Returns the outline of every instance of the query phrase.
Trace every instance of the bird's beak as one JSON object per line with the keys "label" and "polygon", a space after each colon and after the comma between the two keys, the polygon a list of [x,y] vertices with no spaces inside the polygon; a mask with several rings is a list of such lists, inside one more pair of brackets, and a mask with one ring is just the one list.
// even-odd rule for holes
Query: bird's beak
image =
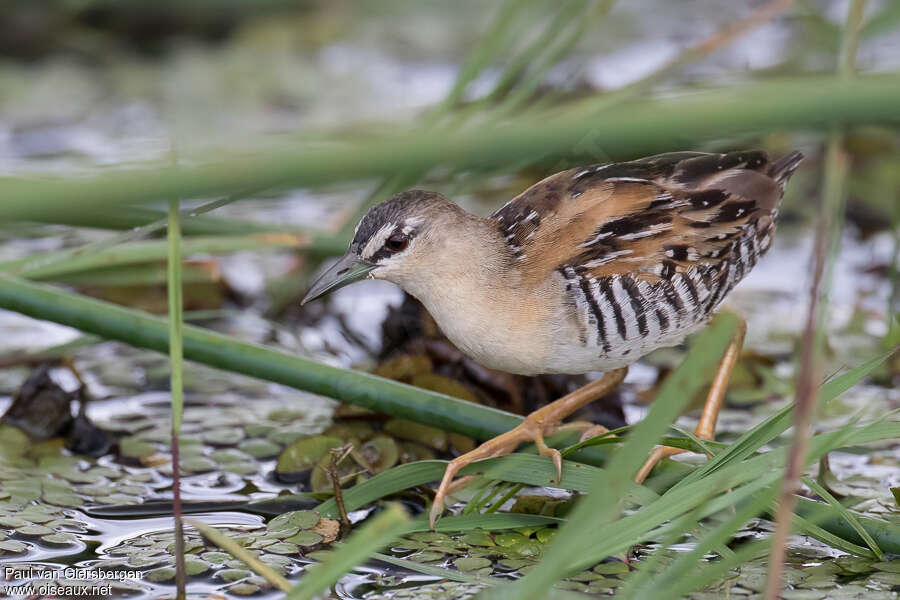
{"label": "bird's beak", "polygon": [[301,302],[301,305],[318,298],[334,290],[365,278],[376,266],[363,261],[349,251],[340,260],[327,270],[314,282]]}

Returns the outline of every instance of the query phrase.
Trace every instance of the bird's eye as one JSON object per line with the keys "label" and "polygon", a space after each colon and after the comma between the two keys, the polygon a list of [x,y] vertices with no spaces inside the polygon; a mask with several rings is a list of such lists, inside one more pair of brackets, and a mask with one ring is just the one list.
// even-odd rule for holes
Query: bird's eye
{"label": "bird's eye", "polygon": [[403,250],[408,246],[409,238],[405,235],[397,233],[392,235],[386,239],[384,247],[393,252],[398,252]]}

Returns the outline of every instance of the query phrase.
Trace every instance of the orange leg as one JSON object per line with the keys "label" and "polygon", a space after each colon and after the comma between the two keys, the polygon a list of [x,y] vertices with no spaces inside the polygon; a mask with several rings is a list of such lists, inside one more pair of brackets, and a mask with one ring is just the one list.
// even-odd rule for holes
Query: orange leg
{"label": "orange leg", "polygon": [[[697,438],[703,440],[713,440],[718,416],[722,406],[730,377],[739,356],[743,344],[746,331],[746,324],[742,318],[733,338],[727,347],[712,383],[697,426],[694,433]],[[665,446],[658,446],[653,450],[635,478],[638,483],[642,483],[657,463],[662,459],[687,451],[682,449]]]}
{"label": "orange leg", "polygon": [[512,453],[521,443],[534,442],[541,456],[547,456],[552,459],[557,471],[557,477],[561,480],[562,458],[559,451],[546,445],[543,437],[557,431],[562,420],[584,406],[605,395],[621,383],[627,372],[627,367],[607,372],[600,378],[528,415],[519,426],[484,443],[472,451],[454,459],[448,465],[435,497],[430,515],[430,525],[433,530],[436,521],[444,508],[444,503],[448,494],[464,485],[468,478],[464,478],[454,483],[453,479],[459,470],[472,462],[483,459]]}

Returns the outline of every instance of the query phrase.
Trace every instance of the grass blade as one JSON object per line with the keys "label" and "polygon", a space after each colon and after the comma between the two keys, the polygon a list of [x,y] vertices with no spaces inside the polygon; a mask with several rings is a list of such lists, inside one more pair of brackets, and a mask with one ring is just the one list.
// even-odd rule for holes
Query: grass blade
{"label": "grass blade", "polygon": [[[556,473],[551,461],[543,457],[527,454],[515,454],[507,456],[487,459],[467,465],[459,475],[480,475],[489,479],[519,483],[534,486],[550,486],[575,491],[587,491],[594,479],[601,471],[596,467],[564,460],[562,481],[556,484]],[[401,465],[374,476],[344,492],[343,499],[346,509],[350,511],[363,507],[371,502],[406,489],[439,480],[446,469],[447,461],[439,460],[427,460]],[[659,497],[652,491],[633,483],[628,485],[628,497],[639,503],[646,503]],[[337,508],[334,500],[327,500],[316,508],[324,516],[337,516]]]}
{"label": "grass blade", "polygon": [[818,495],[837,511],[845,520],[859,535],[864,540],[874,556],[882,561],[884,554],[876,542],[861,524],[854,514],[844,506],[816,481],[808,477],[803,477],[802,481],[814,493]]}
{"label": "grass blade", "polygon": [[685,361],[665,382],[648,415],[628,437],[621,452],[616,453],[607,469],[594,479],[589,490],[590,502],[581,502],[572,512],[568,522],[554,537],[541,562],[521,580],[498,591],[496,598],[543,599],[555,582],[573,570],[573,566],[596,541],[598,530],[612,523],[618,515],[624,493],[652,447],[682,410],[701,384],[703,371],[710,367],[724,351],[738,325],[735,315],[725,313],[718,316],[709,328],[700,335]]}
{"label": "grass blade", "polygon": [[[115,266],[125,266],[166,259],[168,251],[168,241],[141,241],[100,249],[85,247],[47,253],[25,259],[0,264],[0,271],[32,280],[45,280],[72,273]],[[182,240],[181,256],[200,254],[224,254],[247,250],[254,250],[270,248],[283,248],[308,249],[315,243],[313,238],[303,233],[269,233],[237,236],[202,237]],[[331,244],[331,251],[343,252],[343,245]]]}

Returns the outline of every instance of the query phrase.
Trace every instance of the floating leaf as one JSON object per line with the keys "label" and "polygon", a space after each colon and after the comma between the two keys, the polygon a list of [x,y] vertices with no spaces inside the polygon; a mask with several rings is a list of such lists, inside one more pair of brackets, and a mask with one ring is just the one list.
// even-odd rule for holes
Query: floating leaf
{"label": "floating leaf", "polygon": [[56,492],[44,492],[42,497],[44,501],[58,506],[73,507],[81,506],[84,502],[82,498],[72,493]]}
{"label": "floating leaf", "polygon": [[437,428],[431,427],[403,419],[392,419],[384,425],[384,431],[396,437],[406,440],[419,443],[427,447],[442,451],[448,450],[448,438],[447,433]]}
{"label": "floating leaf", "polygon": [[595,573],[607,575],[624,574],[628,573],[629,569],[628,565],[620,561],[607,561],[595,566],[593,570]]}
{"label": "floating leaf", "polygon": [[17,532],[23,535],[36,536],[48,535],[54,533],[54,529],[38,524],[31,524],[16,529]]}
{"label": "floating leaf", "polygon": [[359,450],[360,454],[365,460],[374,473],[380,473],[394,466],[398,461],[400,452],[397,443],[392,437],[385,435],[377,435],[362,445]]}
{"label": "floating leaf", "polygon": [[152,571],[147,572],[146,576],[149,581],[156,582],[165,582],[174,579],[175,575],[175,567],[166,566],[151,570]]}
{"label": "floating leaf", "polygon": [[222,564],[226,562],[232,558],[228,553],[215,551],[209,551],[207,552],[203,552],[200,556],[205,560],[210,563],[215,564]]}
{"label": "floating leaf", "polygon": [[238,475],[249,475],[257,473],[259,470],[259,465],[253,462],[238,462],[228,463],[221,466],[222,470],[226,472]]}
{"label": "floating leaf", "polygon": [[413,442],[405,441],[400,443],[400,462],[405,464],[425,460],[434,460],[437,456],[432,450],[420,444]]}
{"label": "floating leaf", "polygon": [[340,438],[346,442],[365,442],[371,439],[375,435],[375,431],[369,423],[361,420],[345,420],[333,424],[323,432],[323,435]]}
{"label": "floating leaf", "polygon": [[47,535],[43,535],[41,538],[42,541],[53,544],[69,544],[77,542],[77,538],[74,534],[66,532],[60,532]]}
{"label": "floating leaf", "polygon": [[0,526],[14,528],[27,526],[31,523],[20,517],[14,516],[4,516],[0,518]]}
{"label": "floating leaf", "polygon": [[136,552],[129,555],[128,564],[133,567],[139,568],[143,568],[157,565],[158,564],[166,559],[166,555],[161,554],[157,555],[151,555],[141,552]]}
{"label": "floating leaf", "polygon": [[211,429],[204,432],[202,436],[202,440],[207,443],[212,445],[227,446],[234,445],[244,439],[245,435],[244,430],[238,427],[224,428]]}
{"label": "floating leaf", "polygon": [[[320,461],[313,470],[310,477],[310,486],[313,492],[333,492],[333,485],[330,474],[331,462],[331,455],[326,455]],[[357,464],[351,460],[345,460],[337,466],[337,476],[342,485],[346,485],[347,481],[352,479],[354,475],[359,474],[365,468]]]}
{"label": "floating leaf", "polygon": [[251,571],[243,569],[224,569],[216,572],[217,576],[227,582],[235,581],[246,578],[252,575]]}
{"label": "floating leaf", "polygon": [[133,458],[141,458],[149,456],[153,454],[158,450],[155,444],[134,436],[122,438],[119,442],[119,446],[121,455]]}
{"label": "floating leaf", "polygon": [[240,443],[238,447],[240,450],[257,459],[273,457],[277,455],[281,450],[281,446],[265,439],[250,439]]}
{"label": "floating leaf", "polygon": [[197,456],[180,460],[180,466],[182,471],[190,473],[201,473],[215,470],[218,466],[216,462],[204,456]]}
{"label": "floating leaf", "polygon": [[241,596],[248,596],[256,594],[260,591],[260,587],[252,583],[246,582],[240,582],[227,587],[226,589],[229,593]]}
{"label": "floating leaf", "polygon": [[285,480],[296,480],[311,469],[325,457],[329,455],[330,448],[342,447],[343,442],[340,438],[329,436],[318,435],[301,439],[293,443],[282,452],[278,459],[276,467],[276,475]]}
{"label": "floating leaf", "polygon": [[288,554],[297,554],[299,550],[296,544],[283,542],[279,542],[266,547],[265,550],[272,553],[285,555]]}
{"label": "floating leaf", "polygon": [[491,547],[495,545],[493,539],[486,532],[478,530],[474,530],[466,533],[460,537],[460,541],[468,545],[475,546]]}
{"label": "floating leaf", "polygon": [[493,537],[497,545],[504,547],[508,547],[525,542],[527,538],[519,532],[505,532],[504,533],[498,534]]}
{"label": "floating leaf", "polygon": [[492,563],[489,559],[483,558],[477,558],[468,557],[457,559],[452,563],[456,568],[462,571],[473,571],[489,567],[491,567]]}
{"label": "floating leaf", "polygon": [[406,381],[411,379],[417,375],[430,373],[434,365],[428,356],[419,354],[401,354],[380,364],[375,368],[374,373],[379,376],[400,381]]}
{"label": "floating leaf", "polygon": [[297,534],[285,539],[285,542],[288,542],[296,544],[300,546],[312,546],[321,543],[324,539],[322,535],[311,531],[302,531]]}
{"label": "floating leaf", "polygon": [[19,553],[23,552],[27,550],[27,545],[22,542],[14,540],[2,540],[0,543],[0,550],[9,553]]}
{"label": "floating leaf", "polygon": [[197,575],[204,573],[210,569],[210,564],[205,561],[195,557],[187,556],[185,558],[185,572],[188,576]]}

